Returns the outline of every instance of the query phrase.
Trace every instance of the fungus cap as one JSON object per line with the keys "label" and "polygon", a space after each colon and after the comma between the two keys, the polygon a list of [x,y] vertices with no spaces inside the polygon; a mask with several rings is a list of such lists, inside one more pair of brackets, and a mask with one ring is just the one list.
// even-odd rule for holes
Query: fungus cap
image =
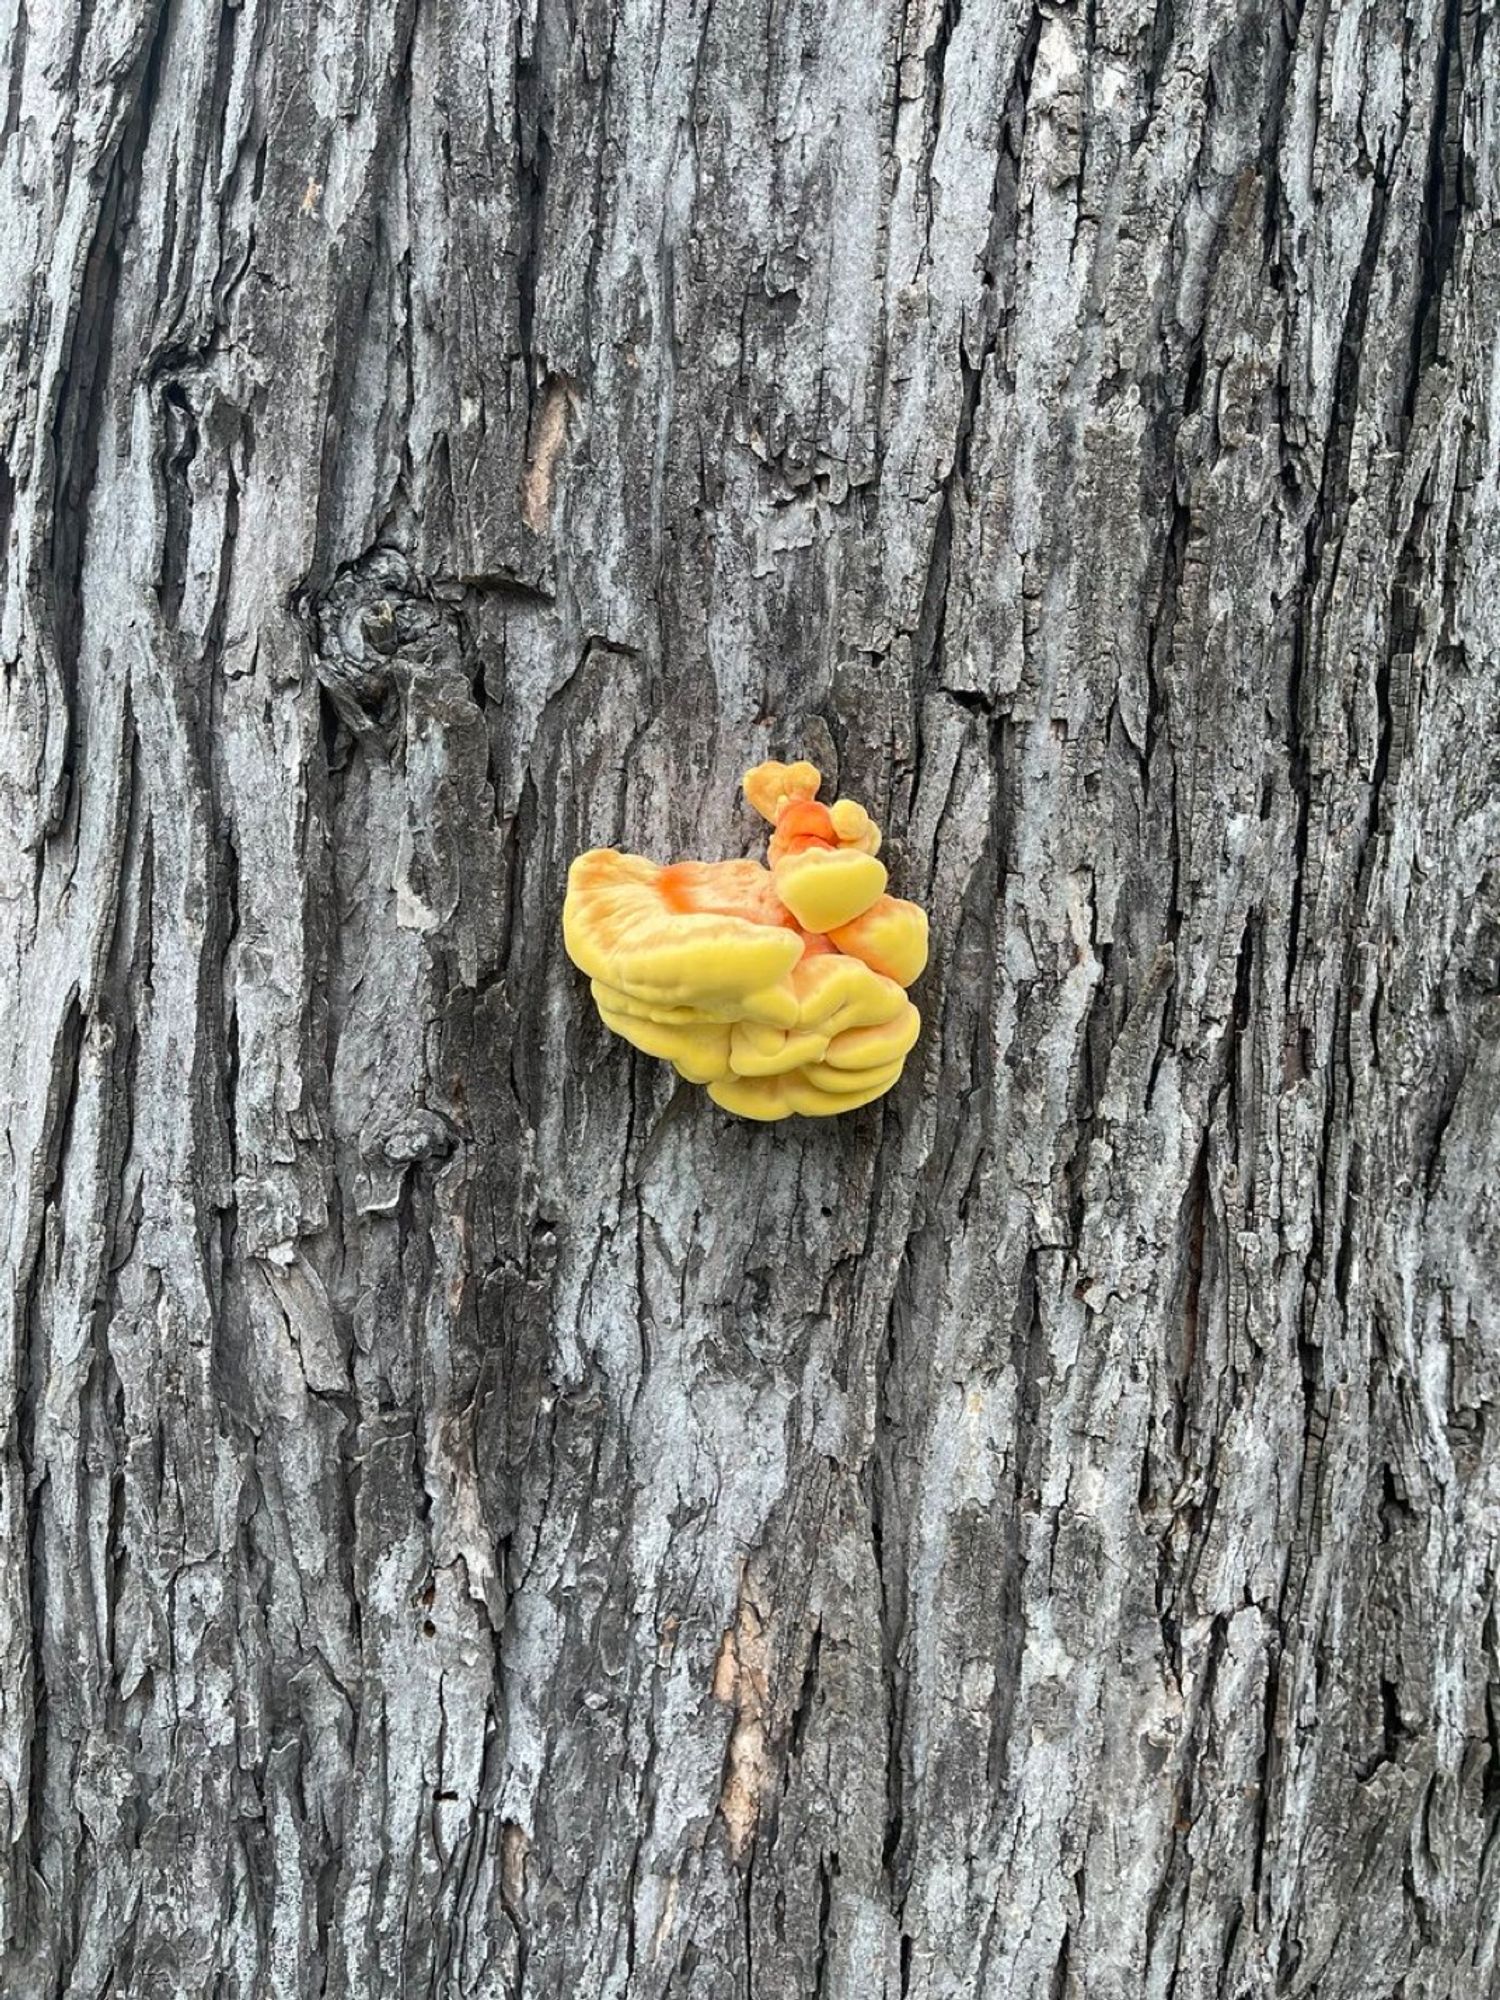
{"label": "fungus cap", "polygon": [[775,826],[779,814],[788,802],[814,799],[821,785],[821,773],[810,763],[803,760],[791,765],[767,760],[745,774],[741,784],[747,800],[763,818]]}
{"label": "fungus cap", "polygon": [[564,912],[564,942],[571,958],[587,974],[627,993],[693,1005],[725,1005],[775,985],[802,956],[802,943],[793,929],[744,916],[675,905],[661,878],[669,872],[644,859],[605,849],[587,852],[572,863]]}
{"label": "fungus cap", "polygon": [[827,937],[839,953],[851,955],[904,988],[912,984],[924,970],[928,959],[928,924],[926,913],[915,903],[881,894],[864,912],[846,924],[831,928]]}

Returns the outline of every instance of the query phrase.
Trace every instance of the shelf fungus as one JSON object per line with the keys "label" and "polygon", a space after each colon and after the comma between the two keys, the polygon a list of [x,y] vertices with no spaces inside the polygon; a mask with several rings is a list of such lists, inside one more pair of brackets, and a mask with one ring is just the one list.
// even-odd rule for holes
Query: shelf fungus
{"label": "shelf fungus", "polygon": [[863,808],[849,800],[818,804],[820,774],[810,763],[770,763],[747,772],[743,782],[748,802],[772,825],[767,866],[754,860],[660,864],[611,849],[593,849],[572,862],[563,915],[564,941],[571,960],[590,978],[593,997],[606,1026],[644,1051],[671,1063],[725,1109],[752,1119],[831,1115],[871,1102],[893,1086],[918,1035],[921,1018],[904,990],[921,974],[927,959],[927,919],[918,905],[887,895],[878,829]]}

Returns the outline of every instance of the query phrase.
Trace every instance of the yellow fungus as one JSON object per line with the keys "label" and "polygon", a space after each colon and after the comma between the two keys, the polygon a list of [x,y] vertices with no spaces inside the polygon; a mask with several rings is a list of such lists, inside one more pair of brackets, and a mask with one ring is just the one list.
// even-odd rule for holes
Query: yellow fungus
{"label": "yellow fungus", "polygon": [[879,830],[861,806],[843,798],[826,808],[815,799],[822,780],[814,765],[762,763],[744,778],[745,798],[772,826],[767,867],[754,860],[660,864],[610,849],[591,850],[572,863],[562,917],[568,956],[590,977],[592,995],[604,1024],[643,1051],[666,1061],[730,1112],[752,1119],[831,1115],[870,1102],[893,1086],[920,1031],[920,1016],[904,992],[927,962],[927,918],[917,906],[887,895]]}

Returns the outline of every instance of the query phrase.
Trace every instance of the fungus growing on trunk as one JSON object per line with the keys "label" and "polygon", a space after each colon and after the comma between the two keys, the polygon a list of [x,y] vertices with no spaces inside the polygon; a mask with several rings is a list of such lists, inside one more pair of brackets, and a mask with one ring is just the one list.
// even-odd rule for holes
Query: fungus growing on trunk
{"label": "fungus growing on trunk", "polygon": [[662,864],[611,849],[590,850],[572,862],[563,915],[564,944],[572,961],[590,977],[593,997],[606,1026],[645,1052],[668,1061],[725,1109],[759,1120],[835,1114],[871,1101],[892,1087],[919,1032],[920,1016],[904,992],[927,963],[927,922],[920,907],[886,894],[887,871],[876,858],[880,833],[863,808],[848,799],[819,805],[820,773],[806,762],[759,764],[743,781],[747,799],[773,827],[766,866],[754,860]]}

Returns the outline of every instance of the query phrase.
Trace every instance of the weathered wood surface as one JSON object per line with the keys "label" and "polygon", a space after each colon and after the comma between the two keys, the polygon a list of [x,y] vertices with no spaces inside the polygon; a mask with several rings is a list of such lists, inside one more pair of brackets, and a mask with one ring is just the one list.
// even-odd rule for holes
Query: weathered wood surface
{"label": "weathered wood surface", "polygon": [[[0,0],[8,88],[0,157],[3,1261],[0,1295],[0,1992],[49,1995],[965,2000],[1477,2000],[1500,1991],[1500,1215],[1500,32],[1482,0],[1090,0],[1084,4],[489,0]],[[747,1128],[603,1034],[557,941],[564,864],[583,845],[746,852],[737,773],[763,754],[810,755],[886,821],[896,883],[934,916],[924,1039],[887,1104],[831,1124]]]}

